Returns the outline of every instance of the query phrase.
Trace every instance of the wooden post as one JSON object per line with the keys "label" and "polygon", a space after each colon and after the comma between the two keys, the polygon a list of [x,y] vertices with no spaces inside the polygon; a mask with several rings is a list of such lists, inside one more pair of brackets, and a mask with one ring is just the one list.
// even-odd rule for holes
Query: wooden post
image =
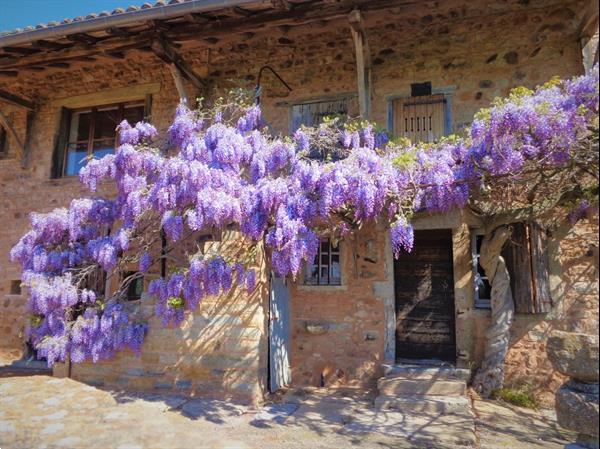
{"label": "wooden post", "polygon": [[36,116],[35,111],[28,111],[26,119],[26,133],[25,138],[24,149],[21,166],[24,169],[28,168],[33,136],[33,125]]}
{"label": "wooden post", "polygon": [[357,10],[353,10],[350,14],[348,19],[350,23],[353,40],[355,45],[355,49],[357,69],[357,78],[360,115],[366,119],[370,119],[371,111],[371,58],[369,45],[367,35],[364,28],[361,13]]}
{"label": "wooden post", "polygon": [[19,158],[22,159],[25,153],[24,146],[21,140],[9,121],[7,117],[0,111],[0,123],[12,136],[17,145],[19,152]]}
{"label": "wooden post", "polygon": [[169,66],[176,88],[179,94],[180,98],[182,102],[189,106],[189,99],[184,83],[183,78],[179,70],[173,62]]}
{"label": "wooden post", "polygon": [[583,15],[579,26],[578,33],[582,51],[582,57],[585,73],[589,73],[596,63],[598,63],[599,47],[599,5],[597,0],[588,0],[583,7]]}

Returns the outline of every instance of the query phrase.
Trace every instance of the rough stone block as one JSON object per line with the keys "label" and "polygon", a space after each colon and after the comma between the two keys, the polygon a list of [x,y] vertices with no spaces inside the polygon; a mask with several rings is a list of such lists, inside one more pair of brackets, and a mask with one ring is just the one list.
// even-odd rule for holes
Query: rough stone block
{"label": "rough stone block", "polygon": [[558,423],[563,427],[587,435],[598,437],[599,419],[599,397],[598,393],[587,393],[575,390],[567,383],[560,388],[556,395],[556,410]]}
{"label": "rough stone block", "polygon": [[554,368],[561,373],[578,380],[589,382],[599,382],[599,340],[597,335],[592,335],[560,331],[554,331],[547,342],[547,350],[548,356]]}

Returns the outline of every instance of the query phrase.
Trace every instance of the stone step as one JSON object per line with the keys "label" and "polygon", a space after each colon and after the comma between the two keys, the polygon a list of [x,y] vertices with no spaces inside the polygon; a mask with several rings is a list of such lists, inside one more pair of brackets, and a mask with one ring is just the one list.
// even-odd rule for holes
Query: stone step
{"label": "stone step", "polygon": [[406,395],[398,396],[392,395],[379,395],[375,400],[374,404],[377,409],[384,410],[397,410],[405,412],[420,413],[470,413],[470,400],[465,396],[438,396]]}
{"label": "stone step", "polygon": [[400,378],[396,379],[382,378],[378,380],[378,389],[380,395],[429,395],[460,396],[466,395],[467,387],[466,382],[458,380],[439,380],[435,379],[427,380],[417,380]]}
{"label": "stone step", "polygon": [[383,369],[386,379],[394,379],[399,378],[421,380],[461,380],[467,382],[470,378],[470,370],[466,369],[461,369],[449,366],[443,366],[439,367],[431,366],[407,365],[401,364],[403,365],[384,365]]}

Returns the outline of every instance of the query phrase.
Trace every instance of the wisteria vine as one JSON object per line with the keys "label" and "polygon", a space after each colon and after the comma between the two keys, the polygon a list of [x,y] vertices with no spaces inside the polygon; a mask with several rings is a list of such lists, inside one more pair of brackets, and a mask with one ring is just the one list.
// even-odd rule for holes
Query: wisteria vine
{"label": "wisteria vine", "polygon": [[[304,262],[314,260],[322,235],[342,238],[369,221],[382,220],[389,224],[394,254],[413,249],[412,217],[416,211],[443,212],[462,207],[495,176],[516,176],[530,166],[539,169],[565,167],[577,160],[577,145],[598,131],[598,67],[591,74],[566,81],[553,81],[533,91],[520,90],[478,114],[466,136],[445,138],[434,144],[412,144],[401,139],[390,141],[386,134],[364,121],[331,119],[316,127],[300,127],[292,137],[271,136],[263,124],[259,106],[219,104],[194,111],[180,104],[166,137],[167,145],[156,145],[160,137],[152,124],[141,122],[133,126],[124,121],[119,126],[120,145],[113,154],[90,162],[80,171],[80,180],[93,194],[102,183],[115,183],[116,195],[107,199],[97,196],[73,200],[69,206],[44,214],[31,213],[31,228],[11,251],[11,259],[22,263],[24,284],[29,288],[30,333],[34,346],[50,365],[67,357],[74,362],[105,360],[126,347],[139,353],[148,325],[136,321],[124,306],[123,286],[111,295],[89,284],[99,270],[112,276],[134,261],[145,274],[163,262],[167,251],[192,236],[208,231],[234,229],[253,247],[263,241],[273,270],[281,276],[297,276]],[[156,312],[164,324],[179,324],[205,297],[230,291],[237,284],[253,291],[257,275],[249,264],[220,253],[198,251],[189,255],[189,263],[151,281],[147,292],[156,298]]]}

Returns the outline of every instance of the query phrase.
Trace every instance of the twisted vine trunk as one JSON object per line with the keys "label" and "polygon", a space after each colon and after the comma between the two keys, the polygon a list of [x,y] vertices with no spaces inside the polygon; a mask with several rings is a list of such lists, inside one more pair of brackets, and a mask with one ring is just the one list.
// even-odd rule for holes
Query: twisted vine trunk
{"label": "twisted vine trunk", "polygon": [[491,325],[486,334],[487,339],[483,363],[474,380],[474,387],[485,397],[489,397],[493,390],[502,387],[504,382],[504,362],[509,346],[510,330],[514,315],[514,305],[510,282],[510,278],[505,261],[501,254],[502,249],[511,233],[509,227],[503,226],[486,235],[482,243],[480,259],[480,263],[484,270],[492,287],[491,292]]}

